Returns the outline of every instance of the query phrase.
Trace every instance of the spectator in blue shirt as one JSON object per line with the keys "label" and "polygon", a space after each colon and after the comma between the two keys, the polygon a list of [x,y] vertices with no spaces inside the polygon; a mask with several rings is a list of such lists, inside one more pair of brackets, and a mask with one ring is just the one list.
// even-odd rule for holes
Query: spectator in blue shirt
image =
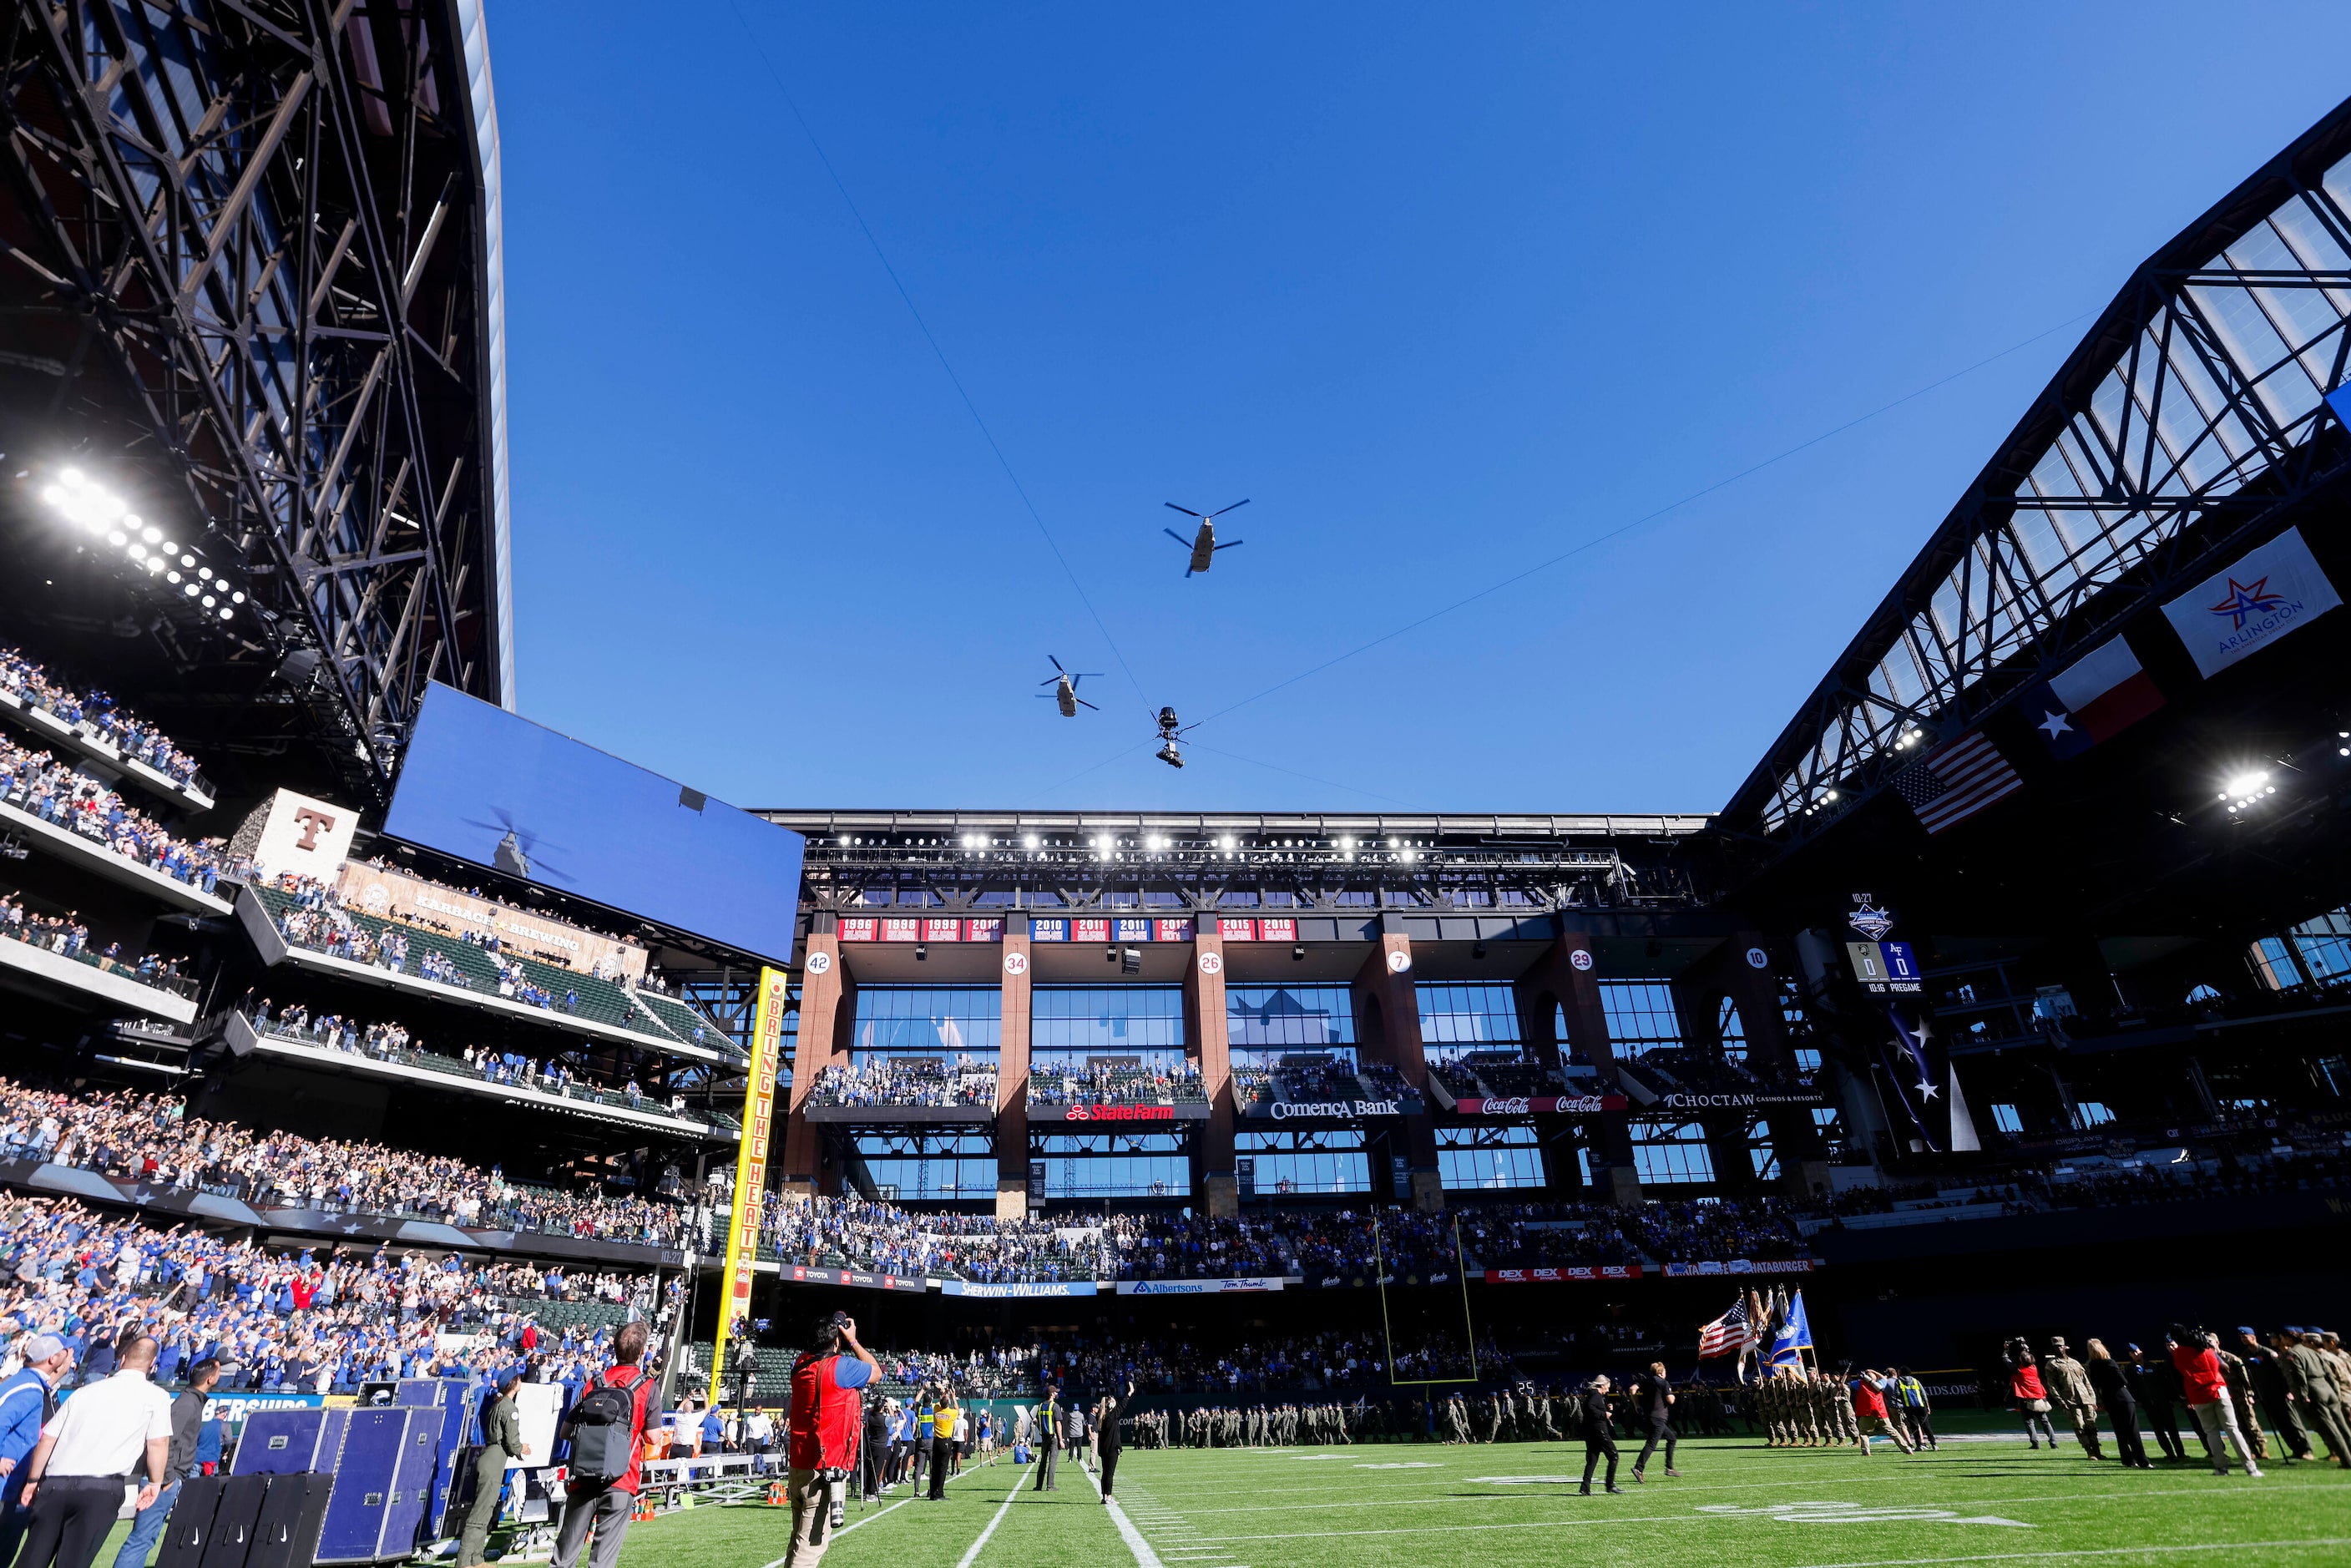
{"label": "spectator in blue shirt", "polygon": [[25,1367],[0,1386],[0,1563],[13,1560],[30,1521],[30,1510],[21,1503],[25,1461],[37,1444],[43,1425],[57,1408],[56,1390],[72,1366],[72,1354],[55,1334],[37,1334],[28,1339],[23,1348]]}

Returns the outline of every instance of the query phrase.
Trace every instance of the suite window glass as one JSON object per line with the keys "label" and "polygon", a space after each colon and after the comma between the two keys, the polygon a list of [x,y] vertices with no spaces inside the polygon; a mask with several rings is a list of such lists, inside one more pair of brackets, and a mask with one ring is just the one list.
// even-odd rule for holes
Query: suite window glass
{"label": "suite window glass", "polygon": [[1637,1057],[1651,1050],[1682,1045],[1682,1034],[1670,985],[1661,980],[1603,980],[1600,984],[1607,1030],[1615,1054],[1620,1058]]}
{"label": "suite window glass", "polygon": [[1701,1126],[1694,1123],[1636,1122],[1632,1124],[1633,1150],[1638,1180],[1645,1186],[1710,1183],[1715,1179],[1711,1155]]}
{"label": "suite window glass", "polygon": [[1442,1183],[1447,1190],[1488,1190],[1541,1187],[1544,1184],[1543,1160],[1534,1130],[1527,1125],[1490,1127],[1450,1127],[1438,1130],[1438,1161]]}
{"label": "suite window glass", "polygon": [[869,1179],[880,1189],[894,1192],[895,1201],[994,1199],[997,1163],[990,1140],[986,1134],[961,1133],[940,1134],[866,1134],[859,1135],[854,1143]]}
{"label": "suite window glass", "polygon": [[1228,1035],[1231,1059],[1236,1067],[1273,1068],[1286,1060],[1325,1060],[1351,1067],[1355,1061],[1355,1031],[1351,988],[1343,985],[1322,986],[1236,986],[1227,988]]}
{"label": "suite window glass", "polygon": [[1089,1133],[1079,1134],[1048,1134],[1032,1139],[1033,1158],[1044,1161],[1048,1200],[1114,1197],[1186,1197],[1190,1192],[1189,1163],[1181,1134]]}
{"label": "suite window glass", "polygon": [[1339,1129],[1316,1131],[1245,1132],[1237,1134],[1237,1151],[1255,1163],[1254,1194],[1259,1197],[1290,1195],[1367,1193],[1370,1189],[1369,1164],[1361,1132]]}

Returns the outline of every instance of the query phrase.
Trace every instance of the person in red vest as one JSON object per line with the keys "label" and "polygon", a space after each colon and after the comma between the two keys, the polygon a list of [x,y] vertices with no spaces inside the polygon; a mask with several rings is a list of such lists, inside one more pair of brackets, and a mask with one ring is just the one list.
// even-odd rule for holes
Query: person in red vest
{"label": "person in red vest", "polygon": [[809,1349],[797,1359],[790,1372],[790,1406],[788,1423],[788,1496],[793,1521],[791,1546],[780,1568],[816,1568],[828,1544],[827,1527],[839,1489],[853,1469],[862,1424],[862,1391],[879,1370],[873,1358],[858,1341],[853,1318],[836,1311],[818,1320]]}

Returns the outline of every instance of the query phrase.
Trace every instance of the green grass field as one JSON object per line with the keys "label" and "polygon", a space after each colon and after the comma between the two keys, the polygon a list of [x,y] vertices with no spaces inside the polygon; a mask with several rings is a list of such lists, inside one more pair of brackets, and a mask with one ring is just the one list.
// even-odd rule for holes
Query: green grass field
{"label": "green grass field", "polygon": [[[1663,1562],[1781,1568],[1861,1568],[2035,1560],[2312,1565],[2351,1563],[2351,1473],[2320,1462],[2273,1467],[2261,1480],[2160,1461],[2153,1473],[2088,1461],[2071,1445],[2053,1453],[2007,1439],[1948,1442],[1940,1452],[1907,1460],[1893,1451],[1767,1450],[1754,1438],[1686,1442],[1679,1481],[1651,1478],[1622,1497],[1573,1495],[1583,1457],[1580,1444],[1372,1445],[1337,1449],[1129,1451],[1120,1462],[1120,1519],[1072,1465],[1054,1495],[1011,1490],[1021,1474],[1008,1464],[958,1477],[944,1503],[896,1500],[856,1513],[825,1560],[842,1568],[1106,1566],[1110,1568],[1479,1568],[1493,1563],[1654,1564]],[[684,1511],[632,1528],[622,1568],[768,1568],[785,1552],[789,1514],[780,1509],[736,1507]]]}

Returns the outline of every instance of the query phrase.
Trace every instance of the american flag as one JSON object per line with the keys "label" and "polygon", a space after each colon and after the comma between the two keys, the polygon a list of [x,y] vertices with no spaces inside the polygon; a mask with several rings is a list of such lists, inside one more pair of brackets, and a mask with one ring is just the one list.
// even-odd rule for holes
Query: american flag
{"label": "american flag", "polygon": [[1726,1314],[1701,1327],[1698,1355],[1701,1360],[1740,1353],[1756,1342],[1746,1298],[1737,1299]]}
{"label": "american flag", "polygon": [[1938,834],[2022,788],[2022,780],[2003,757],[1980,732],[1973,732],[1938,749],[1895,777],[1893,787],[1931,834]]}

